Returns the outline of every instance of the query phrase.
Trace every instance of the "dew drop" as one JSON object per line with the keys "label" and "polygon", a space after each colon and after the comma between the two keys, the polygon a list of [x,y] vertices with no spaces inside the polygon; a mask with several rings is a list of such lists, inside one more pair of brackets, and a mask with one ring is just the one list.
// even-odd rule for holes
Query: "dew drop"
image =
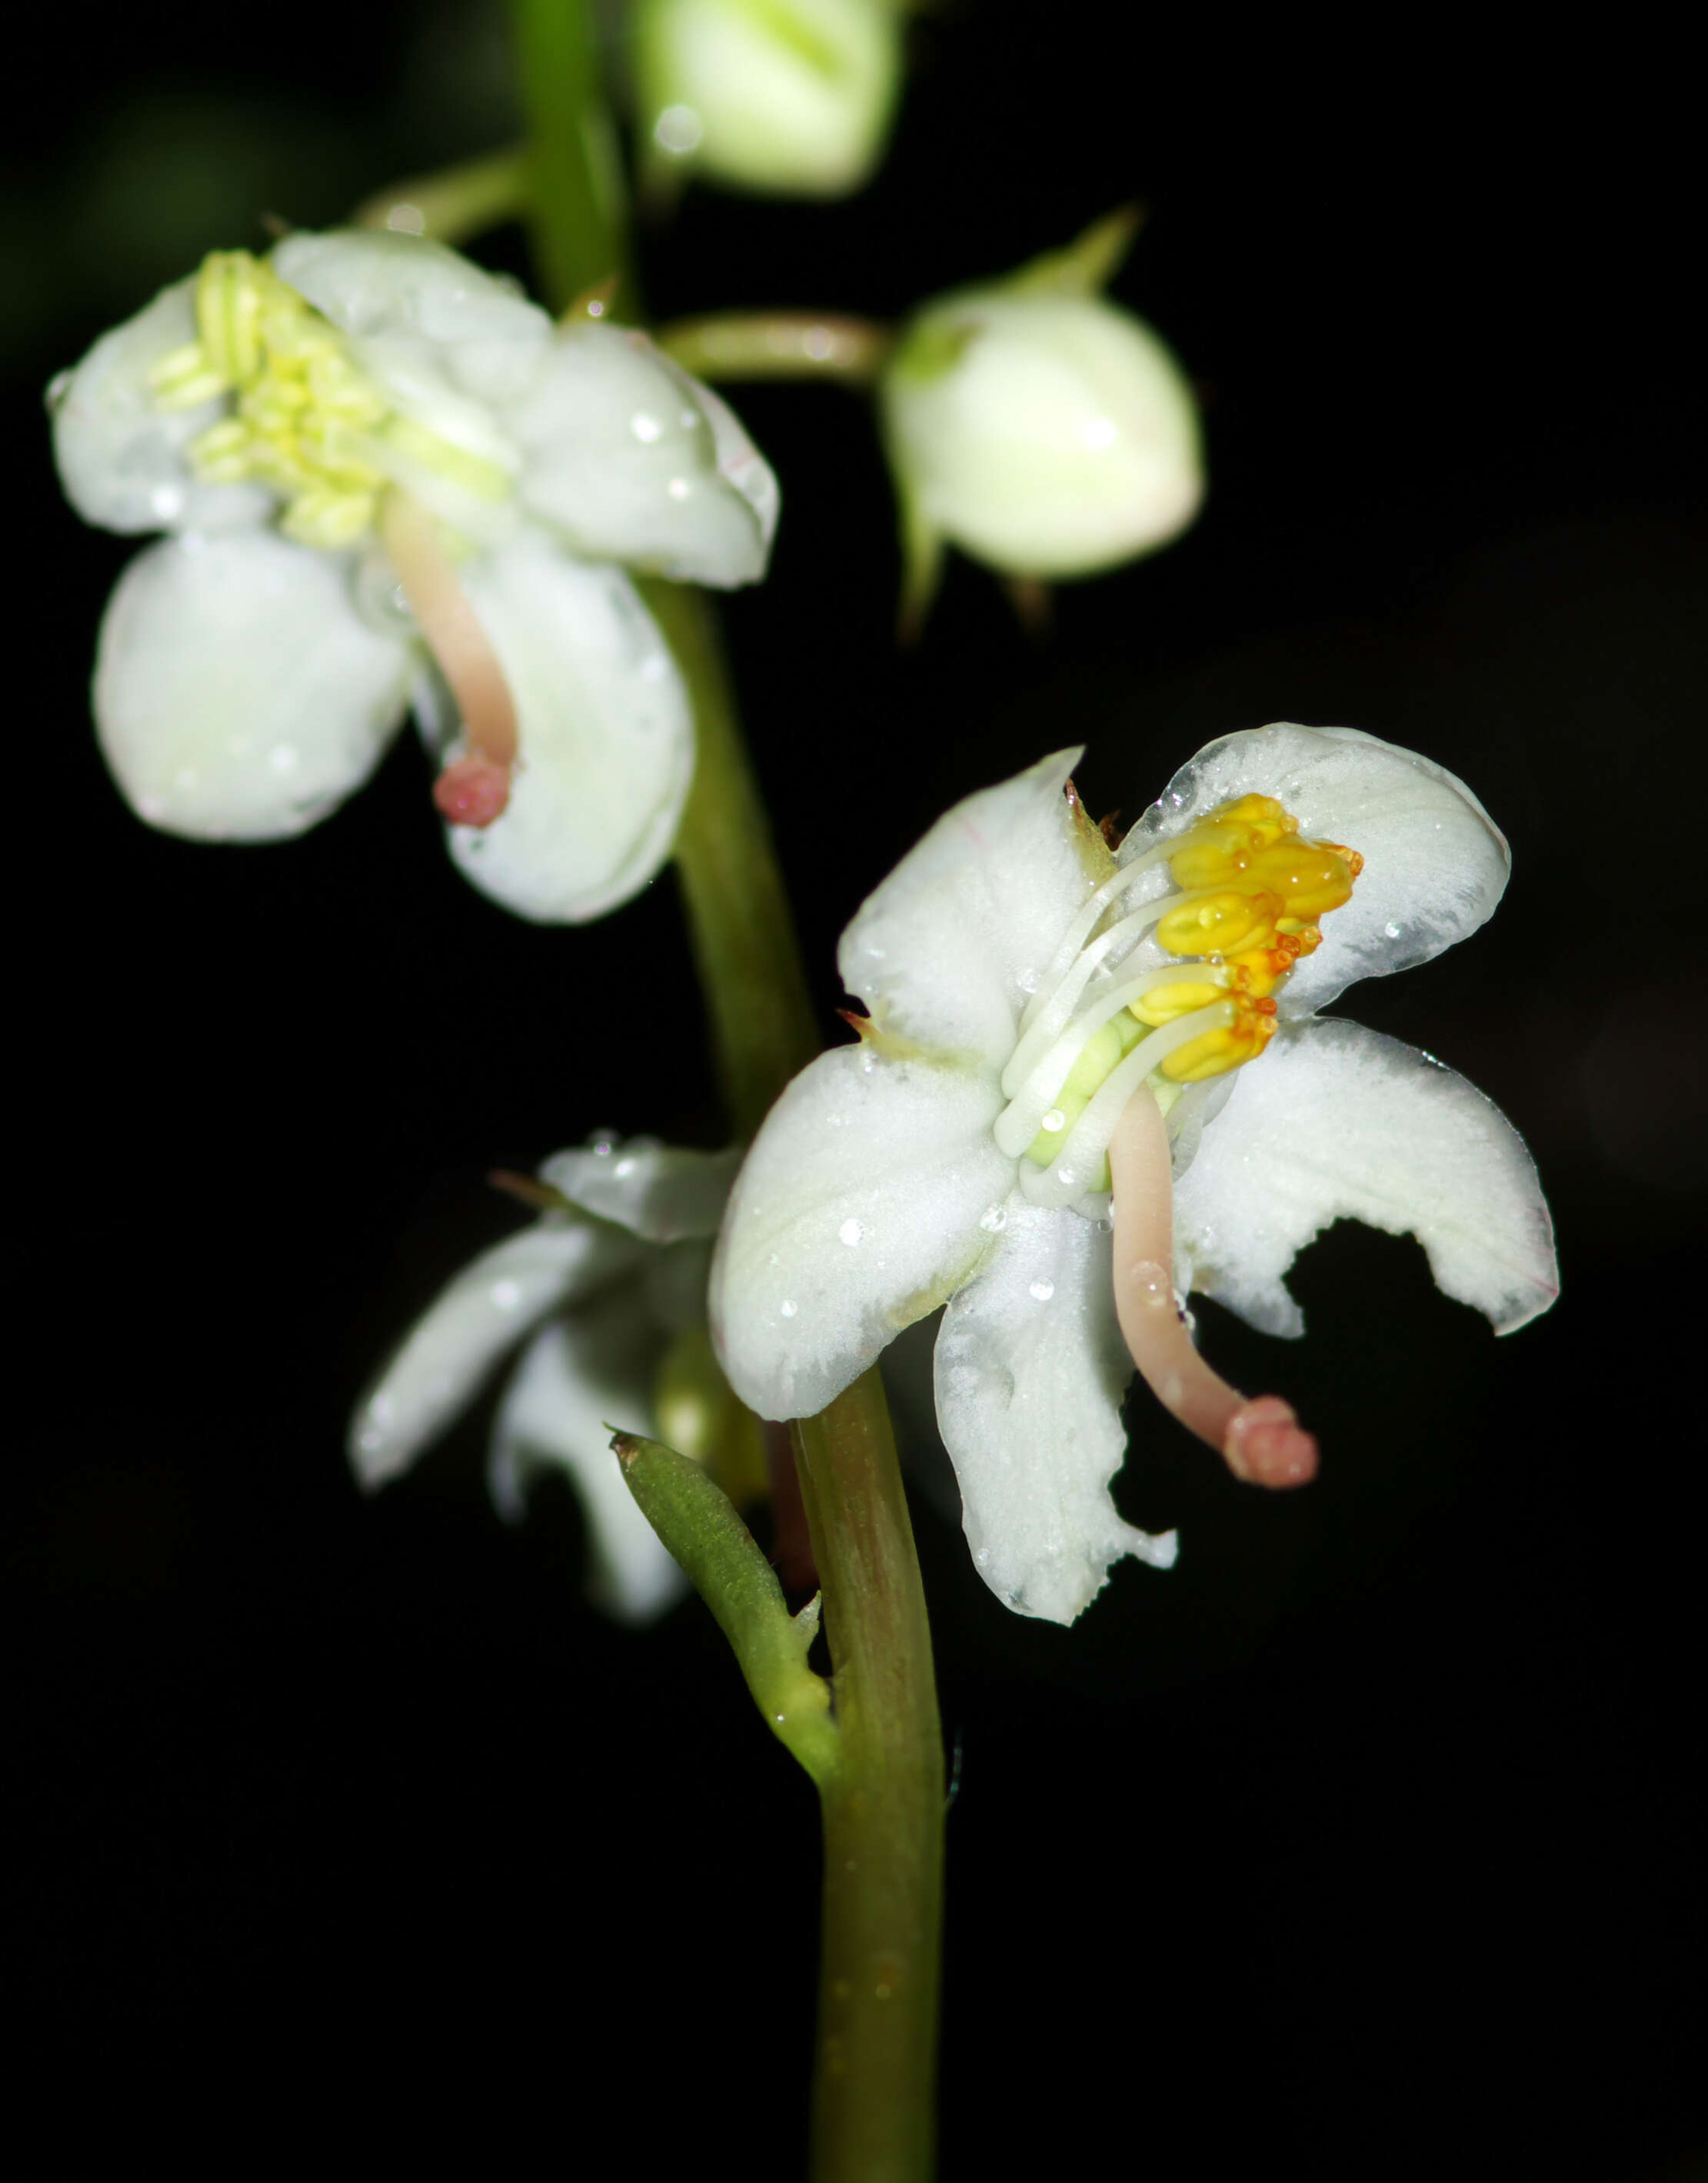
{"label": "dew drop", "polygon": [[1055,1293],[1055,1284],[1048,1280],[1040,1280],[1029,1284],[1029,1292],[1034,1299],[1041,1303],[1050,1300]]}
{"label": "dew drop", "polygon": [[999,1204],[992,1204],[982,1216],[979,1224],[981,1230],[992,1234],[1000,1233],[1005,1229],[1007,1217],[1006,1208]]}
{"label": "dew drop", "polygon": [[838,1230],[840,1240],[846,1246],[852,1247],[858,1244],[864,1232],[862,1223],[857,1219],[851,1218],[842,1223]]}
{"label": "dew drop", "polygon": [[1058,1108],[1052,1108],[1041,1117],[1040,1127],[1044,1131],[1052,1133],[1059,1132],[1064,1128],[1066,1118],[1062,1110]]}
{"label": "dew drop", "polygon": [[797,1314],[797,1304],[793,1300],[784,1300],[779,1306],[780,1315],[785,1319],[791,1319]]}
{"label": "dew drop", "polygon": [[668,497],[679,503],[686,501],[690,496],[692,490],[691,485],[686,478],[677,476],[669,480],[665,488]]}
{"label": "dew drop", "polygon": [[1391,940],[1399,938],[1401,928],[1399,923],[1390,920],[1384,926],[1385,936]]}
{"label": "dew drop", "polygon": [[645,412],[637,412],[629,419],[629,429],[633,436],[644,444],[652,444],[658,440],[663,430],[661,421],[655,416]]}
{"label": "dew drop", "polygon": [[654,125],[654,139],[665,152],[679,156],[693,152],[701,142],[704,128],[698,113],[687,104],[677,103],[664,107]]}

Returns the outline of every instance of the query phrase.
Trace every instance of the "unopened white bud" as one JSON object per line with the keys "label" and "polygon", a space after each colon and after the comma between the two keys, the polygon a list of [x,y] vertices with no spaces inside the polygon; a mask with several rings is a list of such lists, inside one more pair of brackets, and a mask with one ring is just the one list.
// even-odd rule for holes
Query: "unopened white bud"
{"label": "unopened white bud", "polygon": [[900,28],[893,0],[640,0],[635,28],[635,72],[641,122],[655,164],[682,167],[730,186],[768,193],[830,197],[849,193],[868,181],[883,151],[901,81]]}
{"label": "unopened white bud", "polygon": [[958,292],[924,307],[907,329],[885,373],[882,391],[886,436],[913,558],[933,558],[946,538],[997,569],[1019,576],[1062,578],[1092,574],[1166,543],[1189,524],[1203,497],[1199,429],[1192,392],[1174,358],[1147,325],[1098,296],[1023,277]]}

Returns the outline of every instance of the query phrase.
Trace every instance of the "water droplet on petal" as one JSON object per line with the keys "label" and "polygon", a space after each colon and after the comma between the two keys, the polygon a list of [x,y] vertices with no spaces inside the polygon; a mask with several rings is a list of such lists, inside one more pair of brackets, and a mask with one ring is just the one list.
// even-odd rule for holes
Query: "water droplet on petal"
{"label": "water droplet on petal", "polygon": [[1050,1300],[1055,1293],[1055,1284],[1048,1280],[1040,1280],[1029,1284],[1029,1292],[1033,1298],[1041,1303]]}
{"label": "water droplet on petal", "polygon": [[797,1306],[793,1300],[784,1300],[779,1306],[780,1315],[786,1319],[791,1319],[796,1315]]}
{"label": "water droplet on petal", "polygon": [[1389,921],[1384,926],[1385,936],[1391,940],[1398,938],[1400,935],[1401,928],[1398,922]]}
{"label": "water droplet on petal", "polygon": [[979,1224],[981,1230],[994,1234],[1001,1232],[1006,1225],[1006,1209],[1000,1204],[992,1204],[981,1217]]}
{"label": "water droplet on petal", "polygon": [[668,497],[679,503],[686,500],[690,497],[692,486],[689,480],[678,476],[669,480],[665,488]]}
{"label": "water droplet on petal", "polygon": [[840,1241],[846,1246],[852,1247],[859,1244],[864,1231],[862,1223],[858,1219],[851,1218],[840,1224],[838,1232]]}
{"label": "water droplet on petal", "polygon": [[653,136],[663,150],[681,157],[697,148],[703,134],[703,125],[698,113],[687,104],[677,103],[664,107],[654,124]]}
{"label": "water droplet on petal", "polygon": [[1040,1127],[1045,1131],[1054,1134],[1064,1129],[1066,1118],[1062,1110],[1058,1108],[1052,1108],[1041,1117]]}
{"label": "water droplet on petal", "polygon": [[663,430],[662,423],[655,415],[644,412],[637,412],[629,419],[629,430],[636,439],[645,444],[652,444],[658,440]]}

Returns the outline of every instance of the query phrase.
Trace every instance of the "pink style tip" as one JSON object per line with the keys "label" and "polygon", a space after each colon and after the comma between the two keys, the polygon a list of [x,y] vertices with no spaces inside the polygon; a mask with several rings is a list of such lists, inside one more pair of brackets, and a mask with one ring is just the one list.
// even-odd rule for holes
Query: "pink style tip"
{"label": "pink style tip", "polygon": [[1284,1399],[1268,1395],[1245,1403],[1228,1423],[1222,1451],[1231,1471],[1241,1480],[1275,1490],[1307,1484],[1317,1472],[1319,1457],[1317,1439],[1298,1426],[1295,1413]]}
{"label": "pink style tip", "polygon": [[432,800],[441,814],[452,824],[482,829],[492,825],[507,808],[510,793],[510,768],[485,758],[471,756],[455,760],[435,780]]}

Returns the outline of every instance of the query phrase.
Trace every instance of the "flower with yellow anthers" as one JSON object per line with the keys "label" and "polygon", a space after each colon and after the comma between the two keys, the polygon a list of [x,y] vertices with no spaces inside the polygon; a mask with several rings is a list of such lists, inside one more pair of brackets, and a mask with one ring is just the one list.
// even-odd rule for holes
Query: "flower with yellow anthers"
{"label": "flower with yellow anthers", "polygon": [[105,337],[51,389],[56,458],[68,495],[85,519],[119,532],[165,531],[121,575],[100,631],[93,703],[103,751],[132,808],[152,824],[193,838],[252,842],[291,836],[319,821],[369,775],[412,708],[440,771],[435,793],[455,859],[474,883],[520,914],[552,922],[597,915],[643,886],[669,851],[693,767],[692,719],[680,675],[625,570],[729,586],[762,575],[777,509],[776,481],[725,405],[635,333],[585,314],[563,325],[456,253],[419,236],[354,231],[288,236],[265,258],[221,252]]}
{"label": "flower with yellow anthers", "polygon": [[868,1006],[857,1044],[824,1053],[794,1080],[763,1125],[733,1191],[712,1276],[713,1337],[735,1391],[761,1417],[814,1414],[872,1363],[899,1330],[946,1303],[934,1363],[938,1421],[961,1484],[968,1539],[986,1581],[1018,1612],[1071,1622],[1123,1554],[1167,1566],[1175,1547],[1123,1522],[1107,1490],[1125,1448],[1119,1407],[1134,1364],[1164,1404],[1252,1483],[1295,1485],[1315,1471],[1317,1447],[1278,1397],[1249,1401],[1214,1373],[1193,1347],[1184,1299],[1197,1289],[1271,1333],[1303,1331],[1283,1277],[1300,1248],[1341,1216],[1420,1237],[1439,1286],[1509,1331],[1548,1306],[1557,1286],[1548,1215],[1530,1158],[1511,1125],[1463,1079],[1395,1040],[1315,1014],[1355,980],[1424,962],[1485,921],[1506,883],[1507,846],[1468,789],[1426,759],[1350,730],[1278,725],[1228,736],[1198,753],[1112,853],[1070,792],[1071,751],[966,799],[940,821],[858,910],[838,954],[844,984]]}

